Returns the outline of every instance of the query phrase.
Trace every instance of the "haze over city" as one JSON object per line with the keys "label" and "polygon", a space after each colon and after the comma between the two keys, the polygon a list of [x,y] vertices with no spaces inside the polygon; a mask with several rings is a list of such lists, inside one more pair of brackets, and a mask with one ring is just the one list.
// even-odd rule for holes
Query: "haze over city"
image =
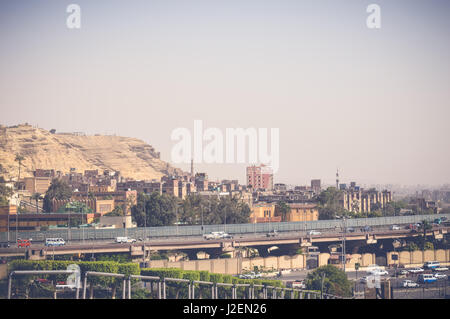
{"label": "haze over city", "polygon": [[[139,138],[154,146],[161,154],[161,159],[171,162],[171,132],[180,126],[193,131],[194,120],[202,120],[205,128],[214,127],[223,131],[227,128],[279,128],[280,136],[279,170],[274,178],[274,183],[307,184],[313,177],[333,185],[337,167],[342,182],[354,181],[369,184],[444,184],[450,181],[449,117],[450,79],[448,1],[376,1],[381,9],[381,29],[369,29],[366,24],[368,1],[170,1],[128,1],[126,8],[121,1],[76,1],[81,8],[81,29],[66,28],[66,7],[71,2],[41,1],[39,5],[29,1],[10,1],[0,4],[0,38],[2,42],[0,53],[0,124],[13,125],[26,122],[50,130],[120,135]],[[245,180],[245,164],[196,164],[195,170],[207,172],[211,178]],[[188,171],[191,164],[174,165]]]}

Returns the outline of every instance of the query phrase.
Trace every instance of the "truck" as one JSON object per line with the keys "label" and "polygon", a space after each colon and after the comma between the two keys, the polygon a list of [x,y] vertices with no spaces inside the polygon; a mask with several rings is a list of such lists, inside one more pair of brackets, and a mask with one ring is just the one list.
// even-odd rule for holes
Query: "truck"
{"label": "truck", "polygon": [[134,239],[127,237],[116,237],[115,242],[118,243],[132,243],[136,242],[136,239]]}

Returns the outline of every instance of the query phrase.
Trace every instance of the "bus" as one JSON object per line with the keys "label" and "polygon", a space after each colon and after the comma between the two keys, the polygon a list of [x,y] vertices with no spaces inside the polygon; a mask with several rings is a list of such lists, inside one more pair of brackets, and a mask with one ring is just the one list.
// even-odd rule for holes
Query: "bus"
{"label": "bus", "polygon": [[418,278],[418,281],[422,283],[432,283],[437,281],[435,280],[437,280],[433,274],[420,274]]}

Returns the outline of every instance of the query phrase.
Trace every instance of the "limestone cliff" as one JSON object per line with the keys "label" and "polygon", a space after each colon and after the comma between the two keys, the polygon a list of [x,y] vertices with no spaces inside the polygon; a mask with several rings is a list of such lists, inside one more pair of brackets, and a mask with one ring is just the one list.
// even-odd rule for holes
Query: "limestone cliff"
{"label": "limestone cliff", "polygon": [[3,167],[6,176],[16,180],[18,176],[18,163],[15,159],[17,153],[24,157],[21,170],[21,177],[30,176],[35,169],[54,169],[67,173],[72,168],[76,168],[77,172],[83,172],[88,169],[97,169],[101,172],[104,170],[119,171],[123,177],[141,180],[159,179],[164,175],[177,173],[182,174],[181,170],[174,168],[159,158],[159,154],[153,147],[138,139],[126,137],[97,135],[91,136],[78,133],[52,133],[43,129],[37,128],[25,124],[10,127],[0,126],[0,163]]}

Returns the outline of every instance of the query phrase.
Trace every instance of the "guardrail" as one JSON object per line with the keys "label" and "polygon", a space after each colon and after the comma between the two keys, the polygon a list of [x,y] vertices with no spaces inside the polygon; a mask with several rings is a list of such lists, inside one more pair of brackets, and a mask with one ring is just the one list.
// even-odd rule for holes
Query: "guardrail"
{"label": "guardrail", "polygon": [[[123,229],[70,229],[70,233],[67,228],[63,229],[44,231],[18,232],[18,238],[31,238],[35,241],[45,241],[45,238],[50,238],[54,237],[63,238],[67,241],[96,240],[111,240],[117,237],[126,236],[134,238],[188,236],[198,236],[215,231],[224,231],[231,234],[266,233],[272,230],[276,230],[279,232],[320,230],[335,229],[343,226],[342,220],[317,220],[319,221],[297,222],[286,222],[251,224],[204,225],[202,230],[202,225],[180,226],[142,227]],[[420,215],[370,218],[346,219],[346,227],[354,227],[375,226],[416,223],[425,220],[432,221],[438,217],[446,217],[450,220],[450,214],[433,214],[429,215]],[[10,230],[9,237],[9,242],[16,242],[16,233]],[[0,232],[0,242],[7,242],[7,232]]]}
{"label": "guardrail", "polygon": [[[200,285],[209,286],[211,290],[211,299],[220,299],[219,290],[220,287],[226,287],[231,288],[231,299],[238,299],[237,289],[242,288],[246,289],[245,299],[258,299],[257,296],[262,294],[262,299],[284,299],[286,292],[290,293],[290,299],[294,299],[296,291],[298,294],[298,299],[344,299],[341,297],[329,294],[322,294],[321,292],[298,289],[299,288],[290,288],[276,287],[268,285],[254,284],[245,284],[217,283],[205,281],[200,281],[176,278],[151,276],[133,275],[129,275],[114,273],[98,272],[86,271],[83,276],[83,288],[82,299],[86,299],[86,294],[88,283],[88,277],[113,277],[123,279],[122,294],[122,299],[131,299],[132,293],[131,279],[136,279],[140,281],[153,281],[157,283],[158,299],[167,299],[167,283],[186,283],[185,287],[179,285],[178,289],[188,289],[188,299],[195,299],[196,285]],[[26,270],[24,271],[13,271],[9,274],[7,298],[11,300],[12,280],[15,275],[39,275],[72,274],[76,272],[71,270],[44,270],[30,271]],[[255,287],[262,290],[261,294],[255,294]],[[79,288],[76,288],[76,300],[79,296]],[[269,290],[271,293],[269,298]]]}

